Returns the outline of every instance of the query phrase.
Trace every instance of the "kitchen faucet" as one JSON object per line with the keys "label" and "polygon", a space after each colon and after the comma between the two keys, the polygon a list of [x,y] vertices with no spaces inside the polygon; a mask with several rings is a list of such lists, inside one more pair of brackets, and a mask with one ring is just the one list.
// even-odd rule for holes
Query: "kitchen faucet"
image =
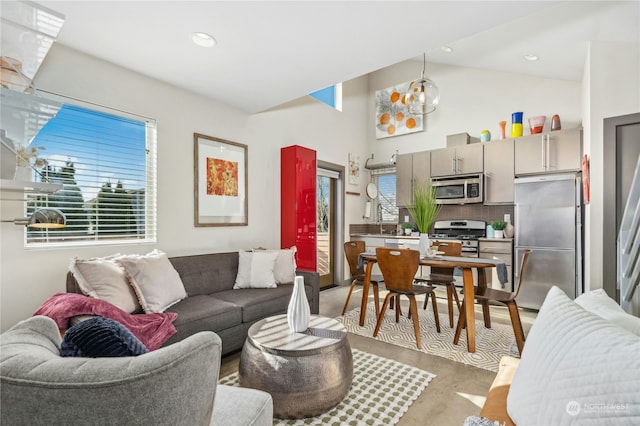
{"label": "kitchen faucet", "polygon": [[378,207],[378,214],[379,228],[379,232],[381,235],[385,233],[383,232],[382,213],[382,206],[379,202]]}

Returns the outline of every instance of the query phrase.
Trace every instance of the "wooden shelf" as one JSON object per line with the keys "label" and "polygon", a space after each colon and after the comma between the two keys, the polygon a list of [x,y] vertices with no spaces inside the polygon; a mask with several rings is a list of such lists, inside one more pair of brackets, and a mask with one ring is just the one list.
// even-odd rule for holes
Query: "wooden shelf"
{"label": "wooden shelf", "polygon": [[38,182],[17,181],[5,179],[0,179],[0,191],[5,192],[18,192],[32,194],[51,194],[63,188],[63,185]]}

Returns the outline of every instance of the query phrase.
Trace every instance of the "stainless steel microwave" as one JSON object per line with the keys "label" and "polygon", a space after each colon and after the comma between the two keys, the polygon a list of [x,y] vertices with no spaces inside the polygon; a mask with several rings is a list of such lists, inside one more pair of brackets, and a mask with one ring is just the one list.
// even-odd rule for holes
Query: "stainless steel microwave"
{"label": "stainless steel microwave", "polygon": [[483,175],[471,175],[467,176],[461,176],[442,178],[432,178],[432,187],[434,187],[436,199],[438,204],[454,204],[481,203],[483,200]]}

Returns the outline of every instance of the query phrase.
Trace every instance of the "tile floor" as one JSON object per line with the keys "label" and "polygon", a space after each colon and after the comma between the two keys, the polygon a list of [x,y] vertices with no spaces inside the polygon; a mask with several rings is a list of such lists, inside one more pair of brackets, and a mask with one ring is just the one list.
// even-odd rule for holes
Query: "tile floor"
{"label": "tile floor", "polygon": [[[349,334],[350,345],[354,348],[369,352],[426,370],[437,375],[400,421],[398,426],[419,425],[461,425],[467,416],[478,414],[495,373],[413,350],[399,347],[365,337]],[[331,317],[336,317],[340,315],[348,290],[347,285],[320,291],[320,314]],[[240,352],[224,357],[221,364],[221,377],[237,370]],[[509,317],[506,308],[499,306],[491,306],[491,315],[492,321],[510,325]],[[526,334],[537,314],[533,311],[521,310],[521,318]],[[349,309],[358,308],[361,298],[361,287],[357,287],[351,299]],[[439,292],[439,312],[446,312],[446,297],[442,297],[446,292]],[[482,319],[481,309],[476,305],[476,319]],[[441,326],[448,327],[448,323]]]}

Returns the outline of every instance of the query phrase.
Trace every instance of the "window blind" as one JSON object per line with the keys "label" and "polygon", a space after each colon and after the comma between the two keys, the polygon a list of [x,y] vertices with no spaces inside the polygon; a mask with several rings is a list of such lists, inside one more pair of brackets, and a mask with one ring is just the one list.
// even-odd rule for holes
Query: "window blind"
{"label": "window blind", "polygon": [[125,113],[110,113],[64,103],[54,118],[50,119],[33,139],[28,148],[35,148],[44,165],[33,171],[33,180],[61,184],[63,189],[51,195],[30,197],[26,203],[27,215],[42,207],[57,208],[66,215],[67,227],[58,229],[26,229],[26,246],[61,244],[75,244],[104,242],[155,241],[156,235],[156,126],[154,120],[128,117]]}
{"label": "window blind", "polygon": [[372,181],[378,188],[378,197],[372,201],[372,205],[374,213],[373,217],[376,222],[398,223],[398,209],[396,205],[396,178],[395,169],[389,168],[390,169],[371,170],[371,177]]}

